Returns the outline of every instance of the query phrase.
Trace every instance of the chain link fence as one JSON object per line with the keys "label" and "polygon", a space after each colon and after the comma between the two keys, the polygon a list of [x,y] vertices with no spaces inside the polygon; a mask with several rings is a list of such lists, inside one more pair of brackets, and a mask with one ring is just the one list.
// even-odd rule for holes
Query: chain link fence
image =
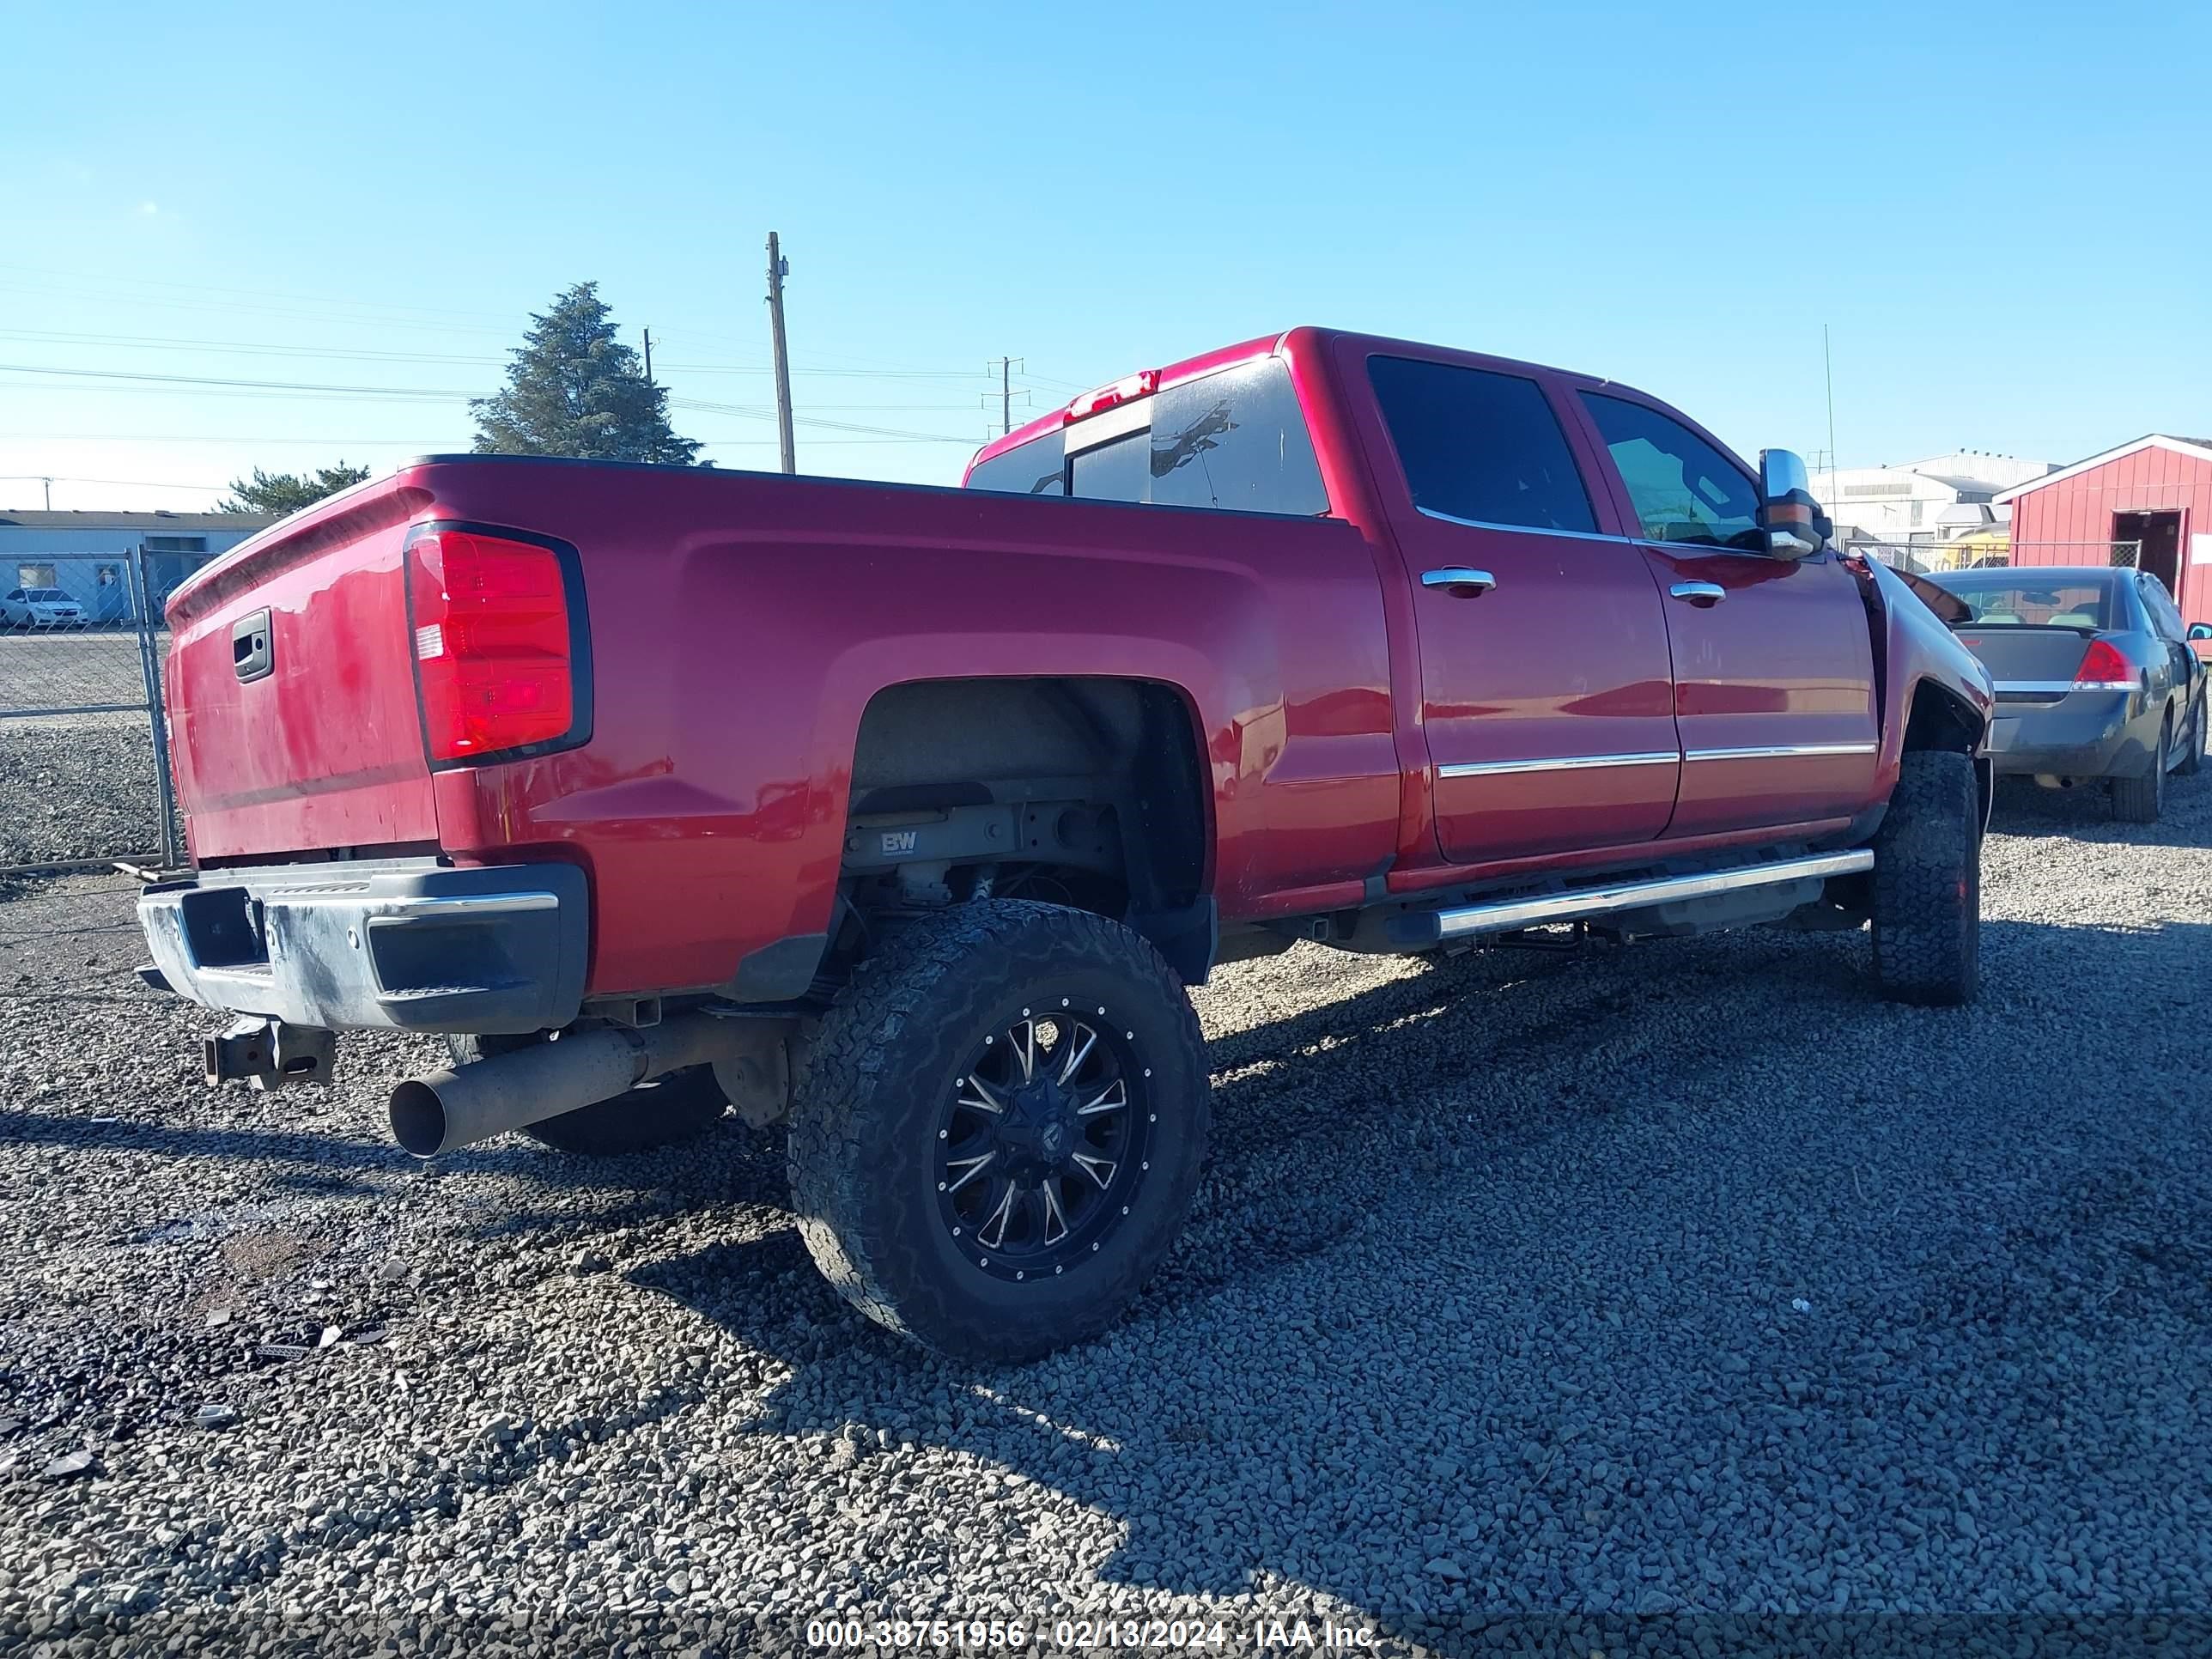
{"label": "chain link fence", "polygon": [[2140,561],[2142,544],[2140,541],[2014,541],[2003,537],[1978,536],[1948,543],[1855,541],[1844,550],[1864,554],[1896,568],[1920,574],[1967,568],[2022,566],[2081,566],[2135,568]]}
{"label": "chain link fence", "polygon": [[181,860],[181,835],[173,803],[160,673],[169,644],[161,611],[168,593],[205,559],[134,551],[118,554],[15,554],[0,575],[10,586],[0,590],[0,868],[115,858],[141,859],[173,866]]}

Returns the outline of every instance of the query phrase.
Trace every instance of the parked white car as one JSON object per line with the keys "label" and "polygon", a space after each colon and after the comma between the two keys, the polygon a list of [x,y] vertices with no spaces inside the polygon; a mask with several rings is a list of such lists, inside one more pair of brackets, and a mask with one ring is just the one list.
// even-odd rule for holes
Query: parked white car
{"label": "parked white car", "polygon": [[0,601],[0,629],[27,629],[82,628],[88,619],[83,605],[57,587],[18,587],[9,592]]}

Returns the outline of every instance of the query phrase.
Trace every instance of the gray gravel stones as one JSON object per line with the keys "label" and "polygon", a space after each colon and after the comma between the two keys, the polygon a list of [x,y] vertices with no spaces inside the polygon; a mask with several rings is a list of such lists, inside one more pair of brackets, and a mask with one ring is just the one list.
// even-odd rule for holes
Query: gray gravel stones
{"label": "gray gravel stones", "polygon": [[[781,1206],[780,1145],[734,1123],[681,1152],[589,1162],[506,1140],[423,1172],[381,1139],[380,1085],[440,1056],[425,1042],[349,1038],[335,1087],[266,1097],[200,1087],[195,1044],[209,1021],[129,981],[128,891],[107,879],[27,883],[1,905],[0,1416],[0,1649],[123,1629],[155,1648],[190,1625],[234,1641],[320,1625],[453,1653],[649,1629],[658,1646],[787,1650],[812,1616],[1304,1618],[1374,1627],[1397,1650],[1716,1651],[1739,1638],[1845,1630],[1999,1652],[2076,1617],[2108,1652],[2212,1598],[2212,1190],[2203,981],[2212,933],[2212,783],[2181,782],[2166,823],[2123,830],[2097,804],[2007,791],[1988,852],[1984,1000],[1969,1011],[1907,1010],[1874,999],[1863,939],[1765,932],[1575,956],[1482,953],[1432,966],[1311,951],[1225,970],[1199,998],[1215,1069],[1217,1145],[1188,1237],[1129,1320],[1097,1345],[1012,1370],[973,1370],[925,1360],[854,1316],[816,1278]],[[66,1480],[40,1471],[91,1447],[97,1457]],[[218,1401],[240,1416],[214,1433],[195,1414]]]}
{"label": "gray gravel stones", "polygon": [[143,854],[159,848],[159,814],[150,732],[144,714],[102,714],[54,720],[0,719],[0,866]]}

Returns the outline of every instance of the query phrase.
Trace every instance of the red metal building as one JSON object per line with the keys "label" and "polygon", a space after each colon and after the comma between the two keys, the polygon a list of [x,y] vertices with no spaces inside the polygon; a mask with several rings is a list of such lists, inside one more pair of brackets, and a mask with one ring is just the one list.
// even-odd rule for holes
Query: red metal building
{"label": "red metal building", "polygon": [[[2212,441],[2150,434],[1994,496],[1996,504],[2011,504],[2011,562],[2016,565],[2105,563],[2114,544],[2136,544],[2135,562],[2160,577],[2189,622],[2212,622]],[[2099,544],[2106,545],[2106,557],[2096,556]]]}

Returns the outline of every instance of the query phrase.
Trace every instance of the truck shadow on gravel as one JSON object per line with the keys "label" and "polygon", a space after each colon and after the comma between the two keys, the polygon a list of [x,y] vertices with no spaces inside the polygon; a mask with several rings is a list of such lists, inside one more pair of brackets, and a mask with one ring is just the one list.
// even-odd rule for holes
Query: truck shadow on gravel
{"label": "truck shadow on gravel", "polygon": [[[1019,1369],[965,1368],[926,1358],[849,1313],[816,1282],[792,1231],[670,1258],[635,1273],[793,1369],[767,1396],[763,1432],[849,1441],[853,1481],[909,1480],[915,1450],[961,1455],[975,1476],[1009,1471],[1125,1526],[1100,1583],[1216,1599],[1252,1593],[1455,1650],[1485,1618],[1534,1608],[1610,1614],[1972,1606],[2048,1613],[2191,1604],[2193,1554],[2138,1526],[2212,1474],[2198,1377],[2212,1362],[2211,1171],[2194,1113],[2206,1046],[2180,1012],[2212,949],[2212,926],[2183,921],[2131,931],[1994,921],[1984,927],[1984,998],[1967,1011],[1900,1009],[1873,998],[1862,938],[1760,933],[1529,964],[1492,955],[1444,966],[1216,1042],[1215,1152],[1186,1238],[1129,1320],[1098,1344]],[[895,1607],[912,1593],[864,1560],[859,1586]],[[2088,1023],[2079,987],[2116,987]]]}

